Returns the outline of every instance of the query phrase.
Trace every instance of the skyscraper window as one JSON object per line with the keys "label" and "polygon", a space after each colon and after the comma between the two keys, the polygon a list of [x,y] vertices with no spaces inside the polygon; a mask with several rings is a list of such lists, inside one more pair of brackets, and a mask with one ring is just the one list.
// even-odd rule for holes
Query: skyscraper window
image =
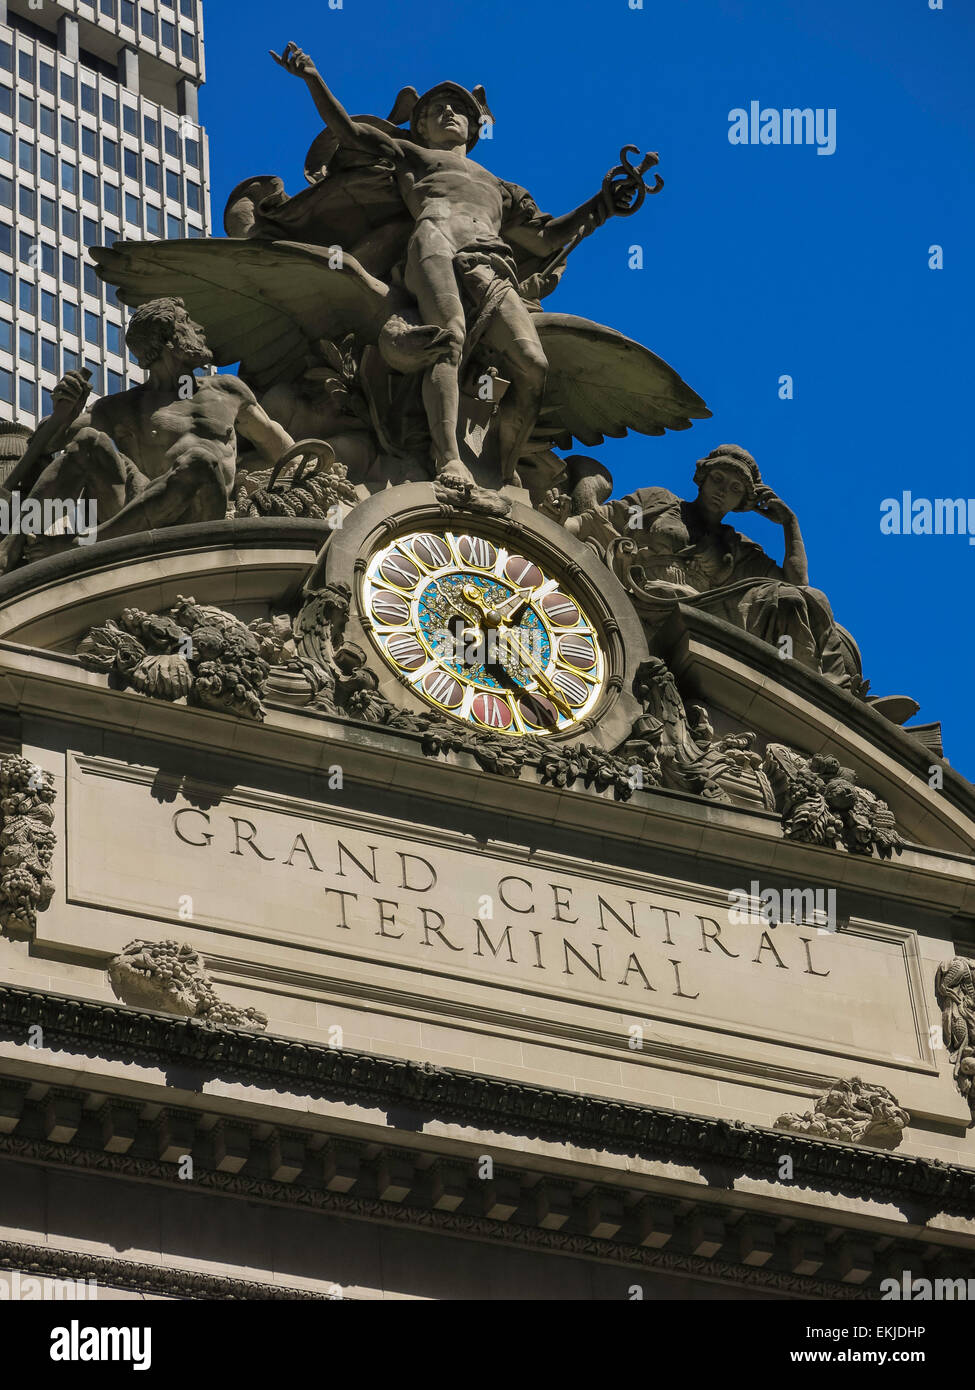
{"label": "skyscraper window", "polygon": [[[204,234],[198,223],[209,217],[203,177],[184,178],[184,169],[205,169],[205,133],[184,114],[188,61],[201,61],[195,34],[180,30],[177,14],[198,24],[197,5],[175,0],[70,0],[65,5],[10,4],[19,33],[0,20],[0,253],[17,257],[18,274],[0,270],[0,291],[9,316],[5,321],[19,365],[0,394],[0,418],[33,425],[53,375],[81,364],[78,353],[64,350],[58,334],[85,334],[88,361],[94,362],[111,390],[142,380],[142,368],[106,375],[104,358],[110,352],[116,364],[127,356],[115,288],[100,281],[87,250],[121,238],[175,239]],[[116,75],[119,46],[137,50],[151,64],[152,100],[134,87],[120,87]],[[59,54],[58,20],[70,23],[72,10],[81,18],[80,51],[72,51],[71,38]],[[37,342],[40,322],[49,336]]]}

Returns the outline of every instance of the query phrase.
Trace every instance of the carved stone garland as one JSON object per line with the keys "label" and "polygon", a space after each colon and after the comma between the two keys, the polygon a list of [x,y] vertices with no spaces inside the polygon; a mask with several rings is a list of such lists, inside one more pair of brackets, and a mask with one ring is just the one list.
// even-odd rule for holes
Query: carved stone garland
{"label": "carved stone garland", "polygon": [[776,794],[785,836],[806,843],[845,847],[851,853],[870,855],[875,851],[883,860],[902,852],[903,841],[897,832],[895,817],[885,802],[858,784],[856,772],[841,765],[835,757],[817,755],[806,757],[783,744],[770,744],[766,752],[765,767]]}
{"label": "carved stone garland", "polygon": [[0,927],[18,932],[32,932],[36,925],[36,914],[48,907],[56,890],[50,869],[56,838],[53,831],[55,789],[52,776],[21,756],[9,756],[0,760]]}
{"label": "carved stone garland", "polygon": [[942,1026],[943,1040],[952,1062],[955,1081],[960,1093],[968,1102],[975,1124],[975,961],[957,956],[941,963],[935,975],[935,992],[938,1005],[942,1012]]}
{"label": "carved stone garland", "polygon": [[764,758],[752,748],[757,735],[747,731],[716,737],[706,708],[700,705],[685,706],[667,664],[655,656],[638,668],[634,690],[645,708],[626,741],[613,753],[585,743],[569,747],[539,738],[511,739],[465,727],[436,713],[413,713],[396,708],[386,697],[362,647],[345,639],[352,593],[346,584],[331,584],[316,592],[293,621],[283,614],[246,625],[221,610],[181,597],[167,615],[155,616],[133,608],[89,632],[77,649],[84,668],[108,674],[114,684],[152,696],[263,720],[264,698],[419,735],[426,756],[466,752],[487,772],[517,778],[525,767],[543,783],[567,788],[579,783],[600,793],[611,787],[617,800],[629,800],[634,790],[664,787],[723,803],[780,811],[785,835],[790,838],[888,858],[903,847],[887,804],[858,784],[856,774],[831,757],[804,755],[782,744],[770,744]]}

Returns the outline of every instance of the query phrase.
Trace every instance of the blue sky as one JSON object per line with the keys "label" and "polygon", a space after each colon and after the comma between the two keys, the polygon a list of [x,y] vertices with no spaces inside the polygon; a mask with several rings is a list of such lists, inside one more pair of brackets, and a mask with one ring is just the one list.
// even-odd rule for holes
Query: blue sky
{"label": "blue sky", "polygon": [[[200,103],[211,140],[213,218],[219,230],[227,192],[246,175],[280,174],[291,193],[302,188],[304,155],[321,125],[305,89],[266,57],[292,39],[312,53],[327,82],[351,112],[386,115],[402,85],[425,89],[444,78],[485,86],[497,125],[476,156],[497,174],[528,187],[544,211],[565,212],[594,193],[625,142],[658,151],[666,188],[631,219],[614,219],[579,248],[547,308],[584,315],[623,331],[665,357],[707,401],[714,418],[660,440],[631,436],[595,450],[615,475],[617,496],[639,485],[662,485],[691,497],[694,461],[721,442],[739,442],[755,455],[766,479],[800,516],[813,584],[827,591],[837,617],[858,639],[873,694],[909,693],[922,704],[917,722],[942,719],[948,760],[975,780],[975,720],[972,716],[975,550],[963,536],[881,535],[881,502],[887,497],[975,497],[968,406],[971,370],[975,11],[968,0],[946,0],[940,12],[923,0],[645,0],[642,11],[626,0],[460,0],[343,0],[339,10],[320,0],[205,0],[209,78]],[[834,108],[836,153],[820,156],[813,146],[731,145],[728,113],[755,100],[764,108]],[[751,515],[735,523],[781,559],[781,529]],[[944,269],[929,269],[928,247],[943,246]],[[642,245],[644,269],[628,268],[628,248]],[[794,400],[779,399],[779,377],[793,377]]]}

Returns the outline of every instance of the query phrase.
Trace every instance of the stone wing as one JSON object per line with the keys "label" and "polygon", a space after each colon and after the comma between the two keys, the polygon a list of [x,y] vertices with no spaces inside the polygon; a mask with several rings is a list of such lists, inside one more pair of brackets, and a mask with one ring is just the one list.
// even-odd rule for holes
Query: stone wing
{"label": "stone wing", "polygon": [[124,241],[90,251],[101,278],[117,287],[119,300],[134,307],[158,297],[177,296],[183,300],[191,317],[203,326],[217,366],[241,362],[241,374],[259,394],[278,381],[302,374],[311,345],[324,338],[337,343],[353,332],[360,344],[373,343],[389,315],[404,308],[399,295],[363,269],[353,257],[344,255],[340,268],[331,263],[328,249],[296,243],[230,239],[198,239],[149,243]]}
{"label": "stone wing", "polygon": [[[224,216],[224,227],[229,237],[343,248],[371,274],[388,281],[395,265],[405,259],[408,240],[414,226],[388,166],[374,156],[354,151],[338,151],[326,172],[318,171],[311,186],[288,198],[281,180],[273,176],[257,176],[244,181],[231,192]],[[325,146],[326,151],[334,146],[333,140]],[[310,158],[317,158],[314,145]]]}
{"label": "stone wing", "polygon": [[670,430],[688,429],[694,420],[712,416],[704,401],[665,361],[636,342],[605,326],[574,316],[542,312],[533,317],[549,366],[545,395],[534,436],[560,448],[570,447],[573,438],[587,446],[599,445],[607,437],[623,437],[629,430],[648,435],[661,435]]}

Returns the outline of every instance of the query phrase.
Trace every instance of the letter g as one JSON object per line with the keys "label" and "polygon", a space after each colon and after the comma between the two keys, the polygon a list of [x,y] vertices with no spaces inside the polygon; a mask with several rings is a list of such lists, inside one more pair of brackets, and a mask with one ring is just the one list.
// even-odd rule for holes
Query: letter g
{"label": "letter g", "polygon": [[194,808],[182,808],[173,814],[173,828],[178,838],[185,843],[199,847],[209,845],[213,838],[213,834],[208,831],[203,833],[201,840],[192,840],[182,833],[181,824],[181,817],[188,815],[201,815],[208,826],[210,822],[209,815]]}

